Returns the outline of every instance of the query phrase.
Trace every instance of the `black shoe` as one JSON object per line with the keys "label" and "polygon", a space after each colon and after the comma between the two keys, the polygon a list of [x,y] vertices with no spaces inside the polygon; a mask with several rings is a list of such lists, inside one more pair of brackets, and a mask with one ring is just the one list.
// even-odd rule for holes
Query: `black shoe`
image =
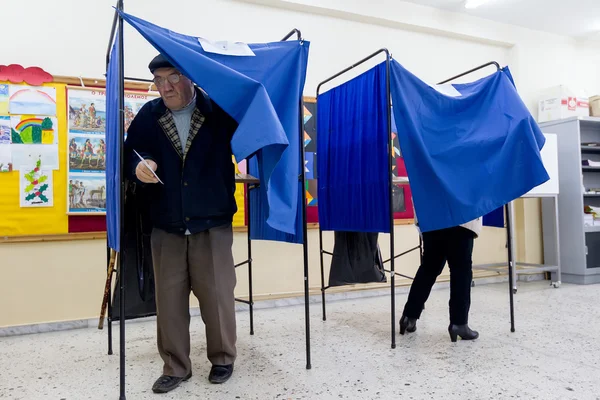
{"label": "black shoe", "polygon": [[479,333],[469,328],[468,324],[462,325],[457,325],[451,324],[448,329],[450,337],[452,342],[456,342],[459,335],[462,340],[474,340],[479,337]]}
{"label": "black shoe", "polygon": [[192,375],[191,371],[187,376],[183,377],[178,377],[163,375],[157,379],[152,388],[154,393],[166,393],[178,387],[182,381],[186,381],[190,379]]}
{"label": "black shoe", "polygon": [[217,365],[213,365],[210,372],[209,379],[210,383],[219,384],[226,382],[232,375],[234,369],[233,364],[222,366]]}
{"label": "black shoe", "polygon": [[411,333],[416,331],[416,325],[417,319],[411,318],[409,318],[403,315],[400,321],[400,334],[404,335],[405,331]]}

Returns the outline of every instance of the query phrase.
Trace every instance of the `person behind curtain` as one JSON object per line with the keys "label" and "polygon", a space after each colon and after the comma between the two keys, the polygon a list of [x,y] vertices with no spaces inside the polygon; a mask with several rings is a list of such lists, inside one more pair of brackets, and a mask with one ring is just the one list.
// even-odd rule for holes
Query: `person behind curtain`
{"label": "person behind curtain", "polygon": [[464,340],[473,340],[479,338],[479,333],[470,329],[468,322],[468,318],[471,301],[470,297],[472,278],[472,255],[474,239],[478,237],[482,228],[482,218],[480,217],[472,221],[454,227],[422,233],[423,253],[422,262],[413,281],[400,323],[400,334],[416,331],[416,322],[420,317],[432,288],[447,262],[450,270],[450,298],[449,305],[450,323],[448,330],[452,342],[456,342],[458,337]]}
{"label": "person behind curtain", "polygon": [[[159,55],[150,62],[149,67],[161,97],[144,104],[129,126],[127,139],[125,143],[129,178],[141,185],[140,196],[149,203],[152,225],[151,244],[155,281],[158,351],[164,363],[162,374],[151,387],[156,394],[169,392],[191,377],[189,300],[191,291],[197,297],[205,327],[207,346],[207,356],[212,365],[208,381],[222,384],[231,377],[236,356],[236,323],[234,290],[237,282],[232,252],[233,233],[232,220],[237,208],[234,196],[235,188],[235,171],[232,159],[231,139],[238,124],[190,80],[171,65],[165,57]],[[161,183],[137,156],[134,149],[160,178]]]}

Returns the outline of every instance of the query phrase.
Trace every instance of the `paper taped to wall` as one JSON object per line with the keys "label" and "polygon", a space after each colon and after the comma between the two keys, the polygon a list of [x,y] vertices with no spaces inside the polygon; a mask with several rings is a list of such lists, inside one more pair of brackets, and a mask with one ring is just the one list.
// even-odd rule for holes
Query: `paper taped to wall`
{"label": "paper taped to wall", "polygon": [[46,170],[60,170],[59,161],[58,145],[45,145],[35,144],[31,145],[15,144],[11,144],[13,170],[19,170],[20,166],[33,165],[40,159]]}
{"label": "paper taped to wall", "polygon": [[11,172],[13,168],[12,165],[12,157],[11,146],[9,145],[4,144],[0,144],[0,173],[3,172]]}

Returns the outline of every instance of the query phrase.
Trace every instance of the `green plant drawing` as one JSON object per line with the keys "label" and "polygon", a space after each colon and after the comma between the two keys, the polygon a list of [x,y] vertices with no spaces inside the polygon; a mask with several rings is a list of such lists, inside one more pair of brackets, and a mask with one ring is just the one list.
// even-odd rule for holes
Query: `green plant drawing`
{"label": "green plant drawing", "polygon": [[34,169],[28,172],[24,175],[29,184],[25,187],[24,191],[27,195],[26,194],[25,200],[33,204],[37,204],[48,203],[49,201],[48,197],[44,193],[49,187],[47,183],[45,183],[48,179],[48,175],[43,175],[41,171],[41,160],[38,160]]}

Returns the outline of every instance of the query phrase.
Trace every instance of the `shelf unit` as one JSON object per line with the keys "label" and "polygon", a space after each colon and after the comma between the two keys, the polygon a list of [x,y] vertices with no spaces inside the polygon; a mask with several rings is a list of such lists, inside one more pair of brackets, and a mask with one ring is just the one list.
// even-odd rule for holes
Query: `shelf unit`
{"label": "shelf unit", "polygon": [[[600,226],[584,226],[583,207],[587,205],[600,207],[600,193],[586,193],[586,190],[600,188],[600,167],[583,166],[582,160],[600,161],[600,147],[589,147],[582,144],[589,142],[600,142],[600,117],[573,117],[560,120],[547,122],[539,124],[543,132],[557,134],[558,140],[559,188],[558,204],[561,238],[559,251],[563,282],[579,284],[600,283]],[[554,216],[550,213],[543,212],[548,208],[548,199],[542,199],[542,221],[544,227]],[[547,257],[554,258],[554,249],[544,247],[545,262],[549,262]]]}

